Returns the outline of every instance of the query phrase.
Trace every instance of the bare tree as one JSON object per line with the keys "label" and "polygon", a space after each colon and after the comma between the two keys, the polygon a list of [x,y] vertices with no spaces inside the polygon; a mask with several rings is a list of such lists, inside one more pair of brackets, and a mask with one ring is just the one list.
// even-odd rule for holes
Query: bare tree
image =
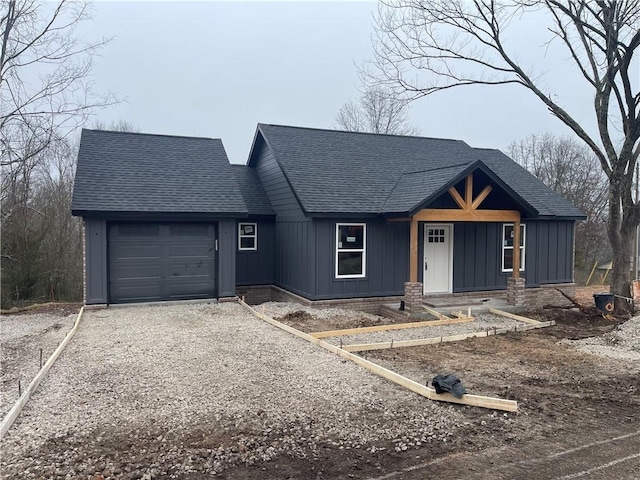
{"label": "bare tree", "polygon": [[547,185],[582,210],[588,218],[576,226],[576,264],[577,276],[586,275],[594,262],[605,260],[611,254],[606,229],[608,186],[607,177],[601,169],[599,161],[587,146],[571,137],[558,137],[550,133],[533,134],[520,141],[512,143],[508,149],[510,156]]}
{"label": "bare tree", "polygon": [[389,91],[378,87],[366,89],[358,103],[351,101],[344,104],[339,111],[336,120],[336,128],[356,132],[368,132],[386,134],[411,135],[419,134],[419,129],[408,124],[409,103],[405,100]]}
{"label": "bare tree", "polygon": [[97,130],[104,130],[120,132],[128,132],[139,133],[140,129],[130,122],[126,120],[120,119],[108,124],[102,121],[95,121],[91,127]]}
{"label": "bare tree", "polygon": [[79,299],[82,291],[80,222],[69,214],[77,147],[76,131],[96,109],[116,102],[112,95],[96,95],[90,88],[89,76],[94,54],[105,42],[85,43],[75,36],[76,28],[89,17],[89,4],[81,1],[62,0],[52,3],[39,0],[0,0],[0,163],[2,186],[0,198],[1,272],[3,305],[35,299]]}
{"label": "bare tree", "polygon": [[96,95],[91,89],[88,79],[93,63],[94,53],[105,44],[104,39],[90,44],[80,40],[74,35],[78,25],[89,18],[89,6],[87,2],[63,0],[54,5],[38,0],[0,0],[0,128],[1,166],[26,162],[46,149],[50,143],[73,133],[78,126],[83,125],[96,108],[112,104],[117,100],[111,95]]}
{"label": "bare tree", "polygon": [[[640,206],[632,200],[633,175],[640,151],[640,97],[637,80],[637,65],[632,65],[633,56],[640,43],[640,3],[636,0],[472,0],[383,0],[376,20],[375,63],[378,77],[376,83],[391,86],[416,98],[459,86],[515,84],[523,87],[536,97],[583,142],[592,150],[608,180],[608,207],[607,230],[613,253],[612,292],[628,297],[630,288],[629,260],[632,255],[633,234],[640,220]],[[526,14],[545,11],[550,41],[541,48],[554,48],[557,44],[561,45],[594,95],[593,106],[598,128],[597,136],[590,134],[585,127],[563,107],[560,100],[545,93],[541,78],[530,70],[508,46],[509,40],[519,33],[509,25]]]}

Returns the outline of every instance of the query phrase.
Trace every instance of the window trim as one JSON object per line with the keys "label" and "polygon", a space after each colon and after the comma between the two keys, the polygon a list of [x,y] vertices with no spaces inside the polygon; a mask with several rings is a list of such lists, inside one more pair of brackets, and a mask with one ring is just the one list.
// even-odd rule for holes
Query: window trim
{"label": "window trim", "polygon": [[[515,246],[505,246],[505,231],[508,226],[514,227],[514,223],[503,223],[501,231],[501,269],[502,273],[512,273],[514,268],[505,268],[504,262],[505,260],[505,250],[513,250]],[[522,233],[521,237],[522,241],[520,260],[521,263],[520,272],[524,272],[526,265],[526,224],[521,223]]]}
{"label": "window trim", "polygon": [[[335,246],[334,250],[335,254],[335,279],[366,278],[366,265],[367,233],[367,227],[366,223],[352,223],[336,223],[336,229]],[[363,227],[363,237],[362,248],[354,249],[339,248],[340,236],[340,227]],[[339,275],[339,253],[362,253],[362,274],[353,274]]]}
{"label": "window trim", "polygon": [[[251,222],[238,222],[238,251],[257,251],[257,241],[258,237],[257,230],[257,223]],[[254,233],[251,235],[242,234],[242,226],[246,225],[252,225],[254,228]],[[242,238],[253,238],[254,242],[253,247],[242,247]]]}

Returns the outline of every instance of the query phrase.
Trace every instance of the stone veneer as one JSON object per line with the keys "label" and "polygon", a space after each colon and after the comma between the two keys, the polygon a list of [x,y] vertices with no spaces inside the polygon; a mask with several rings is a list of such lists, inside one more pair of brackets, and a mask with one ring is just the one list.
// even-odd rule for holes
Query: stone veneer
{"label": "stone veneer", "polygon": [[[424,298],[422,294],[422,284],[418,282],[407,282],[404,289],[408,288],[409,302],[407,296],[375,297],[367,297],[344,299],[320,300],[313,301],[278,287],[270,285],[240,286],[236,289],[238,297],[244,296],[247,303],[252,304],[258,304],[270,301],[294,302],[303,305],[318,308],[338,308],[353,309],[394,318],[398,320],[407,321],[413,304],[414,311],[420,311]],[[507,290],[481,291],[441,295],[437,297],[504,298],[520,302],[519,306],[524,310],[538,310],[547,305],[568,305],[568,300],[562,296],[558,289],[574,298],[576,287],[575,283],[549,284],[531,288],[524,288],[525,279],[518,279],[518,291],[512,286],[512,294]],[[391,305],[400,303],[402,299],[405,303],[405,312],[401,311]]]}
{"label": "stone veneer", "polygon": [[515,306],[524,306],[526,302],[525,286],[526,282],[524,278],[520,278],[508,277],[507,280],[507,304]]}
{"label": "stone veneer", "polygon": [[405,311],[410,313],[414,313],[422,310],[423,300],[423,284],[420,282],[404,282],[404,293]]}

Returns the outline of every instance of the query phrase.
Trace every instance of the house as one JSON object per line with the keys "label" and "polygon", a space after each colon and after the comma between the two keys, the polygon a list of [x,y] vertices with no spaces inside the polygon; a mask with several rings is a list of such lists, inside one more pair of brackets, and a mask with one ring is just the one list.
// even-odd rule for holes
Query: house
{"label": "house", "polygon": [[225,298],[239,293],[261,299],[293,299],[320,304],[345,304],[373,310],[377,304],[403,298],[409,310],[419,307],[423,295],[505,293],[512,304],[534,306],[550,299],[556,285],[572,286],[575,222],[584,218],[582,213],[498,150],[476,149],[459,140],[384,135],[258,124],[247,165],[229,165],[219,140],[83,130],[72,210],[85,219],[87,304],[211,297]]}

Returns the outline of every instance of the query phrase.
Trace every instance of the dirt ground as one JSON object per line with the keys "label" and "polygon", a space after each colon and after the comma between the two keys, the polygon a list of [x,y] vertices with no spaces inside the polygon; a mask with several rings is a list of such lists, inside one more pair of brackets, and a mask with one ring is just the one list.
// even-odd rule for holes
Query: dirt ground
{"label": "dirt ground", "polygon": [[[563,339],[578,339],[602,335],[614,329],[617,324],[598,315],[586,315],[575,310],[552,309],[527,315],[541,321],[556,320],[557,326],[538,330],[429,346],[367,352],[364,357],[422,383],[427,383],[438,373],[453,373],[460,377],[468,392],[517,400],[520,410],[515,416],[493,411],[492,416],[504,416],[505,422],[486,422],[487,410],[462,407],[466,423],[449,442],[413,447],[410,452],[390,452],[386,460],[371,465],[365,458],[337,459],[328,453],[322,462],[325,478],[339,477],[347,473],[351,461],[351,478],[389,479],[393,478],[422,479],[437,471],[449,478],[562,479],[575,477],[636,479],[640,468],[640,365],[585,354],[558,342]],[[316,462],[293,459],[287,464],[272,464],[260,473],[250,469],[235,469],[229,478],[281,477],[310,478],[319,466]],[[309,313],[299,312],[284,317],[287,323],[306,317]],[[314,325],[309,319],[298,322],[303,326]],[[344,329],[347,322],[335,321]]]}
{"label": "dirt ground", "polygon": [[[239,462],[215,477],[234,479],[292,478],[299,479],[360,478],[375,480],[439,478],[479,479],[569,479],[576,478],[637,480],[640,461],[640,364],[582,353],[572,346],[559,343],[563,339],[578,339],[603,335],[613,330],[619,324],[595,315],[586,315],[574,310],[553,309],[527,315],[542,321],[555,320],[556,326],[533,331],[466,340],[454,343],[369,352],[364,357],[420,382],[427,383],[438,373],[454,373],[461,379],[468,392],[517,400],[520,407],[516,414],[455,405],[456,423],[451,425],[451,435],[440,441],[416,442],[400,437],[372,452],[365,449],[347,449],[328,442],[313,452],[306,451],[302,445],[292,453],[249,465]],[[128,457],[130,461],[148,465],[162,460],[144,452],[162,452],[161,457],[187,451],[193,458],[234,442],[239,433],[248,439],[256,433],[249,430],[217,429],[210,426],[176,434],[169,432],[136,432],[134,437],[100,441],[104,448],[91,451],[91,455]],[[330,315],[305,309],[278,316],[282,320],[305,332],[373,325],[389,321],[368,315],[336,313]],[[140,469],[130,472],[125,469],[114,478],[202,478],[202,474],[194,471],[170,475],[143,476]],[[51,443],[52,448],[69,448],[62,437]],[[101,480],[101,476],[89,476],[72,473],[71,477]],[[364,415],[360,421],[369,422]],[[59,478],[54,475],[42,478]]]}

